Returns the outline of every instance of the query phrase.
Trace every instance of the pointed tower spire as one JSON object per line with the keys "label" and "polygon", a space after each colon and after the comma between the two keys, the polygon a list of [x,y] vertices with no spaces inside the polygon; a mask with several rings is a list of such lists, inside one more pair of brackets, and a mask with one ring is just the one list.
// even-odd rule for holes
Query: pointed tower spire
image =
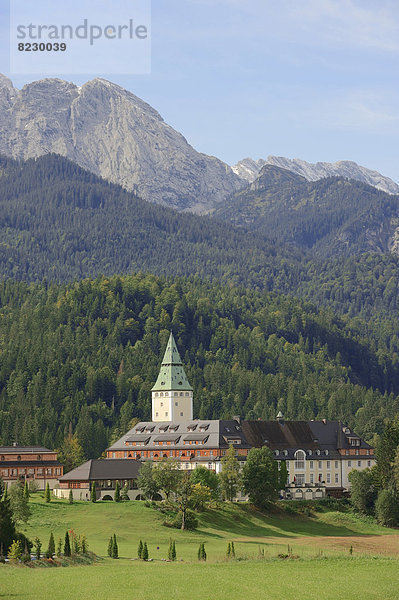
{"label": "pointed tower spire", "polygon": [[179,421],[192,419],[192,409],[193,389],[189,383],[172,333],[171,333],[161,365],[160,371],[156,382],[152,389],[152,412],[153,421]]}

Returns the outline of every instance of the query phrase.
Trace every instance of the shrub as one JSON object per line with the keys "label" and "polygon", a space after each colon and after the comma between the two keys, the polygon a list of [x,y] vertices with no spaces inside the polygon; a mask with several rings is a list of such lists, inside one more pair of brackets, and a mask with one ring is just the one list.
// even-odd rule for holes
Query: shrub
{"label": "shrub", "polygon": [[73,504],[73,502],[74,502],[72,489],[70,489],[69,494],[69,499],[68,497],[69,504]]}
{"label": "shrub", "polygon": [[52,558],[55,553],[55,542],[53,534],[53,532],[51,532],[50,535],[48,547],[46,554],[47,559],[48,558]]}
{"label": "shrub", "polygon": [[11,563],[18,563],[22,556],[22,545],[20,541],[18,540],[14,540],[11,545],[8,552],[8,557]]}
{"label": "shrub", "polygon": [[141,539],[140,539],[138,547],[138,551],[137,554],[139,559],[143,558],[142,557],[143,549],[143,543]]}
{"label": "shrub", "polygon": [[201,542],[199,547],[198,554],[198,560],[201,561],[206,561],[207,556],[206,553],[205,549],[204,542]]}
{"label": "shrub", "polygon": [[114,500],[116,502],[120,502],[121,500],[120,490],[119,481],[116,481],[115,489]]}
{"label": "shrub", "polygon": [[[185,530],[195,530],[198,526],[198,520],[195,515],[192,511],[187,510],[185,517]],[[163,523],[164,526],[181,529],[182,525],[182,513],[180,510],[174,517],[170,519],[166,519]]]}

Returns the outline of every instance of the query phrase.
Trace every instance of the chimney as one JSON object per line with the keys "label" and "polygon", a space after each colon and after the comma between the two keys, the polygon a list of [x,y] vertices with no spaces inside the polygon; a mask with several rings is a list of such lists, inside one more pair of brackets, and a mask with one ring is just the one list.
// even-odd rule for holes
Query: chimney
{"label": "chimney", "polygon": [[277,417],[276,417],[278,422],[283,425],[284,423],[284,417],[281,411],[279,411],[277,415]]}
{"label": "chimney", "polygon": [[17,447],[17,445],[18,445],[16,441],[13,442],[13,447]]}
{"label": "chimney", "polygon": [[233,420],[235,420],[240,426],[241,424],[241,417],[239,416],[233,416]]}
{"label": "chimney", "polygon": [[327,422],[327,419],[323,418],[322,421],[325,426]]}

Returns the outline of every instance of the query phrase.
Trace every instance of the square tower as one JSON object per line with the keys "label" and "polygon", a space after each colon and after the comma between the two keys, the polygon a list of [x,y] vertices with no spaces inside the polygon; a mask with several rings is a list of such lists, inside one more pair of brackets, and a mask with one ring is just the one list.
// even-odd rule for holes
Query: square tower
{"label": "square tower", "polygon": [[193,390],[189,383],[185,373],[181,359],[172,333],[171,333],[164,356],[156,383],[152,389],[152,421],[156,422],[167,421],[185,421],[193,419]]}

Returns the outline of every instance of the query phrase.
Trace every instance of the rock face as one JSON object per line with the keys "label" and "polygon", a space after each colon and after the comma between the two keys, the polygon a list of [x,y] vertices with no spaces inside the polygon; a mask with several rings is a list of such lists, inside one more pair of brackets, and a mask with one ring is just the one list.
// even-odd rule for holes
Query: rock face
{"label": "rock face", "polygon": [[15,89],[9,79],[0,75],[0,153],[16,158],[28,159],[53,152],[64,156],[90,171],[139,194],[144,199],[181,210],[190,210],[196,212],[206,212],[231,193],[242,187],[244,182],[224,163],[216,158],[199,153],[190,146],[182,135],[166,124],[156,110],[133,94],[115,84],[102,79],[95,79],[80,87],[60,79],[46,79],[28,84],[20,91]]}
{"label": "rock face", "polygon": [[304,177],[309,181],[316,181],[328,177],[335,176],[339,176],[363,182],[376,188],[391,194],[399,194],[399,185],[389,178],[384,176],[377,172],[363,167],[352,161],[341,161],[334,163],[319,162],[314,164],[298,159],[290,159],[282,157],[270,156],[266,160],[260,159],[256,161],[250,158],[245,158],[232,167],[234,172],[240,177],[251,183],[257,178],[262,168],[267,164],[286,169]]}

